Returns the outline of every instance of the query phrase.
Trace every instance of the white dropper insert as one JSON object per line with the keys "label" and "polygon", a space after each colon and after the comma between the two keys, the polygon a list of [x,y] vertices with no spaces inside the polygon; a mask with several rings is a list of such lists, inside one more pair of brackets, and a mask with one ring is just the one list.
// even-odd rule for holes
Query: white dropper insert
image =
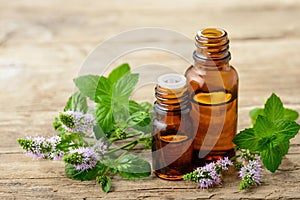
{"label": "white dropper insert", "polygon": [[164,88],[169,89],[177,89],[182,88],[186,86],[186,79],[183,75],[177,74],[166,74],[159,77],[158,78],[158,85]]}

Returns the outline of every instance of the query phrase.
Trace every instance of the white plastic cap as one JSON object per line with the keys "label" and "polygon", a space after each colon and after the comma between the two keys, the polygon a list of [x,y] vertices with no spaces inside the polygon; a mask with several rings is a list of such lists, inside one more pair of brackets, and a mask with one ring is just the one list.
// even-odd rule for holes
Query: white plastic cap
{"label": "white plastic cap", "polygon": [[177,74],[166,74],[159,77],[158,78],[158,85],[164,88],[171,89],[177,89],[182,88],[186,86],[186,79],[183,75]]}

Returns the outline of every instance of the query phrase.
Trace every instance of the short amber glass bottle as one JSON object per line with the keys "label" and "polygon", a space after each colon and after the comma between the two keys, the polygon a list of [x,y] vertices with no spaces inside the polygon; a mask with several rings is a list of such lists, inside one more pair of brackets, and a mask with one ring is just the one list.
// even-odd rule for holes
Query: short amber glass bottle
{"label": "short amber glass bottle", "polygon": [[154,173],[160,178],[170,180],[180,180],[184,174],[190,172],[192,169],[191,161],[192,157],[193,128],[190,113],[191,108],[186,84],[186,80],[183,75],[173,74],[166,74],[158,78],[158,83],[155,89],[155,95],[157,99],[154,104],[154,109],[156,116],[153,122],[152,147],[152,161]]}
{"label": "short amber glass bottle", "polygon": [[229,40],[225,30],[213,28],[208,28],[198,32],[195,38],[197,48],[193,55],[194,61],[194,65],[188,68],[185,75],[187,79],[188,88],[192,104],[191,116],[194,122],[194,130],[195,138],[193,144],[193,165],[201,165],[211,160],[219,159],[226,156],[230,157],[234,155],[234,145],[232,141],[236,133],[237,125],[237,108],[238,86],[238,76],[236,71],[229,63],[231,56],[229,49]]}

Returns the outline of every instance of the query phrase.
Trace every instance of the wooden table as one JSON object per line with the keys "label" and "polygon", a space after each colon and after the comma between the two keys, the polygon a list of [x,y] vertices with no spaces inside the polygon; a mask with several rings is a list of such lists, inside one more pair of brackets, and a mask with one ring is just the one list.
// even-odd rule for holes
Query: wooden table
{"label": "wooden table", "polygon": [[[15,138],[32,135],[50,136],[54,134],[51,124],[53,119],[63,108],[68,97],[75,89],[71,79],[77,77],[82,61],[95,46],[106,39],[120,32],[139,27],[151,26],[171,29],[183,34],[192,39],[198,29],[209,27],[222,27],[228,31],[231,41],[232,63],[239,72],[240,80],[239,105],[239,130],[249,126],[248,112],[254,107],[261,106],[266,98],[273,92],[279,95],[287,107],[300,111],[299,89],[300,85],[300,22],[300,1],[294,0],[272,1],[240,1],[236,0],[224,1],[181,1],[177,0],[157,1],[125,1],[117,0],[103,1],[81,0],[45,0],[41,1],[27,0],[12,1],[0,0],[0,89],[1,93],[0,104],[0,199],[174,199],[300,199],[300,163],[299,136],[293,139],[289,152],[279,170],[274,174],[265,171],[261,186],[246,192],[237,190],[239,181],[236,173],[226,176],[222,186],[207,190],[196,189],[194,184],[182,181],[176,182],[163,181],[153,176],[144,180],[129,181],[114,177],[112,192],[105,194],[94,181],[80,182],[68,179],[64,174],[64,163],[56,161],[35,161],[24,155]],[[129,62],[133,67],[146,63],[153,62],[176,68],[182,74],[187,66],[163,53],[146,51],[124,57],[111,64],[113,67],[122,62]],[[145,98],[143,90],[134,97],[138,100]],[[154,100],[150,91],[150,97],[149,101]]]}

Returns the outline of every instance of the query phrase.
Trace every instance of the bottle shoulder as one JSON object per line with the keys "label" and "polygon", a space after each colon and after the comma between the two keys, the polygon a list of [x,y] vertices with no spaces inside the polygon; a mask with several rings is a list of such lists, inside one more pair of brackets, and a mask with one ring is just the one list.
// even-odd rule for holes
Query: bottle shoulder
{"label": "bottle shoulder", "polygon": [[222,68],[212,67],[194,67],[193,65],[189,67],[188,67],[185,73],[186,78],[188,78],[190,76],[194,76],[196,75],[205,77],[206,76],[216,74],[220,74],[218,73],[225,74],[231,74],[234,76],[238,76],[238,73],[234,66],[230,65],[226,67]]}
{"label": "bottle shoulder", "polygon": [[225,68],[221,70],[217,68],[207,70],[207,68],[197,67],[189,67],[185,73],[190,93],[192,91],[212,91],[212,90],[216,91],[224,89],[228,91],[233,91],[237,90],[238,82],[238,74],[234,67],[229,65]]}

